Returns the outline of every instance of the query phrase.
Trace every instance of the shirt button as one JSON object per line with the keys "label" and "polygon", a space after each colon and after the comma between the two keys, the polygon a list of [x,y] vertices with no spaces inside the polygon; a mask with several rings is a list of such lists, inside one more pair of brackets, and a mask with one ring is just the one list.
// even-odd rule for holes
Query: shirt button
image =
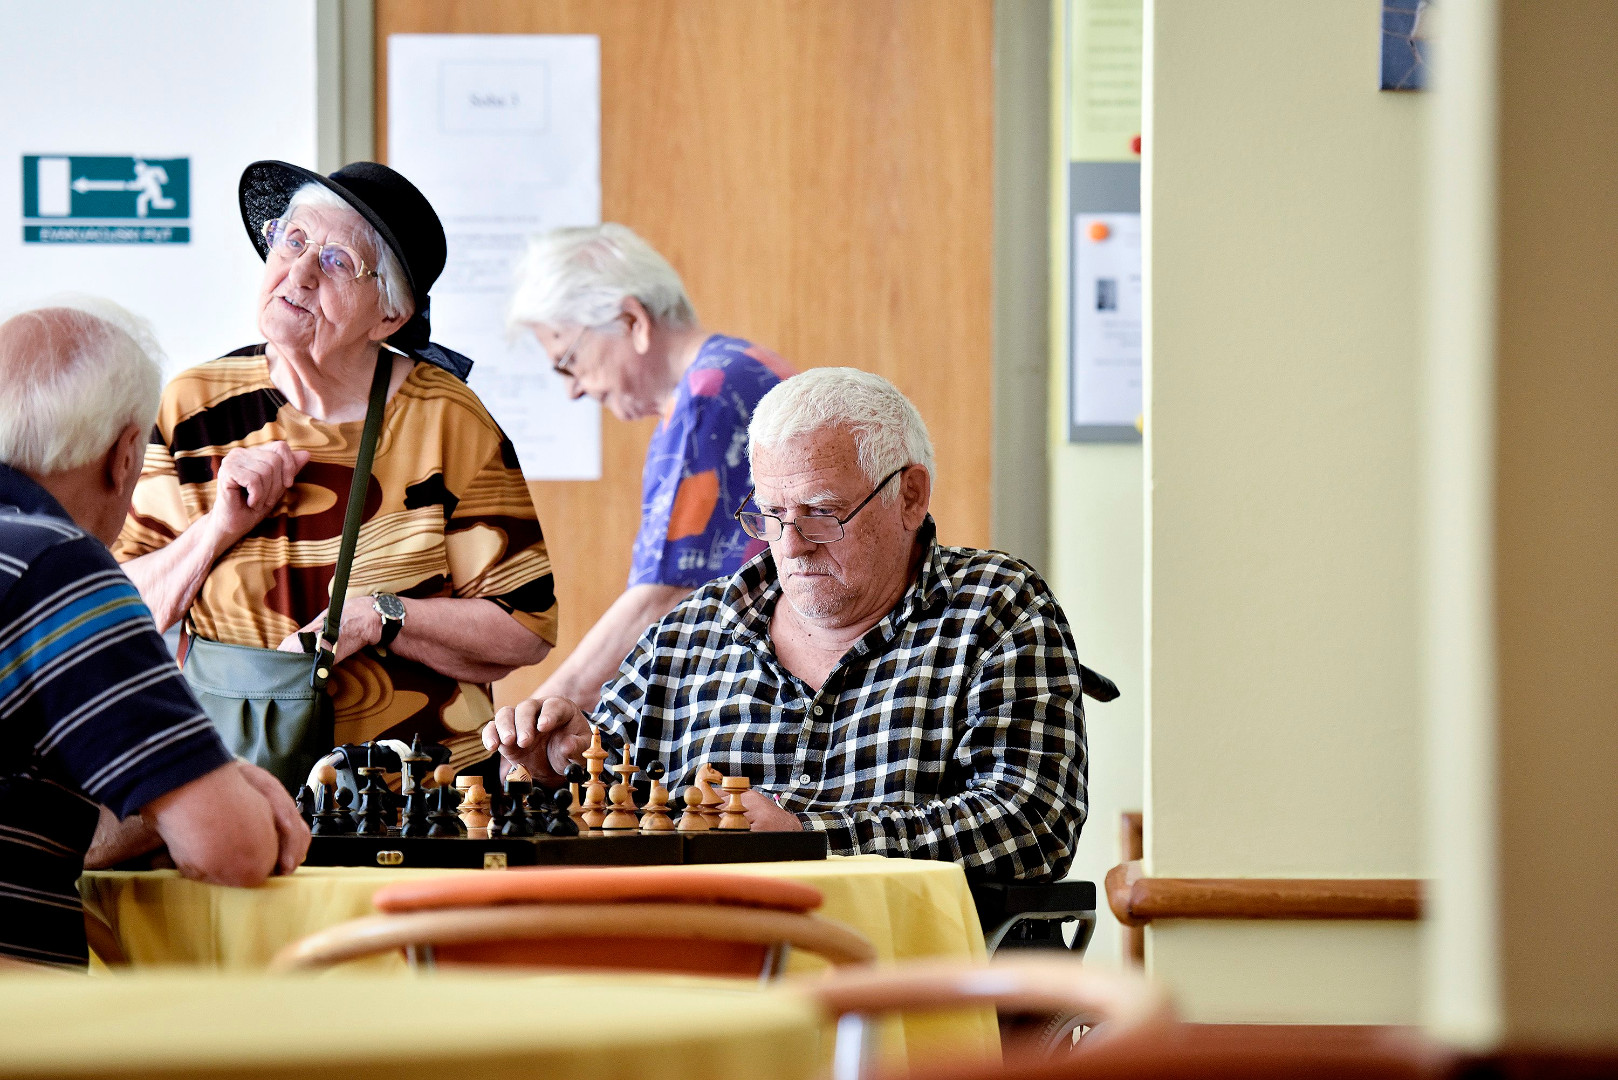
{"label": "shirt button", "polygon": [[816,705],[813,710],[814,715],[818,716],[823,714],[824,710],[822,706]]}
{"label": "shirt button", "polygon": [[803,784],[807,784],[811,783],[813,778],[810,774],[805,773],[799,776],[799,782]]}

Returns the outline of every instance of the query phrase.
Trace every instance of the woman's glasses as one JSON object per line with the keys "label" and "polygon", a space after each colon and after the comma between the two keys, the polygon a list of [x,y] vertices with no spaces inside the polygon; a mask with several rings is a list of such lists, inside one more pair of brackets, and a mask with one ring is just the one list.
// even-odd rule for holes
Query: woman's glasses
{"label": "woman's glasses", "polygon": [[350,248],[338,243],[315,245],[299,225],[281,219],[270,219],[263,224],[262,231],[271,252],[289,260],[296,260],[309,250],[316,250],[319,270],[334,281],[345,282],[365,277],[380,277],[379,273],[367,267],[364,261]]}

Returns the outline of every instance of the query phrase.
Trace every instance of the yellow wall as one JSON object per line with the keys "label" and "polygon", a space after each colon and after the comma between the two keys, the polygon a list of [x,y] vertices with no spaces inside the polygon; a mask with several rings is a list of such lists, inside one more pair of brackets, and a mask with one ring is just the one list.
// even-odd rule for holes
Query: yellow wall
{"label": "yellow wall", "polygon": [[[1142,665],[1143,485],[1141,445],[1124,443],[1067,443],[1068,249],[1065,196],[1072,101],[1063,74],[1070,28],[1067,23],[1069,0],[1052,0],[1053,44],[1051,297],[1050,444],[1050,528],[1048,580],[1069,617],[1081,659],[1119,684],[1122,697],[1106,706],[1087,701],[1090,816],[1080,839],[1071,877],[1101,883],[1107,871],[1122,859],[1118,841],[1120,814],[1142,809],[1145,684]],[[1103,903],[1086,960],[1110,966],[1121,964],[1121,929]]]}
{"label": "yellow wall", "polygon": [[[1379,10],[1371,0],[1340,0],[1304,5],[1287,0],[1148,0],[1145,206],[1148,292],[1147,517],[1147,870],[1159,876],[1413,877],[1422,874],[1418,715],[1417,516],[1423,95],[1378,92]],[[1251,924],[1237,927],[1185,923],[1148,933],[1149,962],[1201,1019],[1283,1019],[1326,1022],[1411,1022],[1419,999],[1416,925]]]}

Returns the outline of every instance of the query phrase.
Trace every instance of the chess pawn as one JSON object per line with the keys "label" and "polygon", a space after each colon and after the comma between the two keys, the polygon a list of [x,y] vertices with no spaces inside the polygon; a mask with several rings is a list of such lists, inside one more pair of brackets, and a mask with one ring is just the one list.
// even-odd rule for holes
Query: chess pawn
{"label": "chess pawn", "polygon": [[427,835],[431,837],[458,837],[467,835],[468,831],[458,818],[455,812],[461,800],[460,792],[446,783],[440,783],[434,791],[425,793],[424,797],[432,800],[432,808],[427,817],[429,824]]}
{"label": "chess pawn", "polygon": [[661,761],[653,761],[645,768],[645,773],[651,781],[651,787],[639,825],[641,832],[659,832],[674,831],[675,827],[668,814],[669,791],[662,781],[666,773],[666,768]]}
{"label": "chess pawn", "polygon": [[604,818],[600,827],[605,831],[635,831],[639,826],[634,799],[633,776],[641,770],[627,761],[612,769],[620,777],[610,790],[610,811]]}
{"label": "chess pawn", "polygon": [[335,807],[333,827],[331,831],[336,834],[355,834],[357,827],[357,823],[352,811],[353,797],[352,790],[345,788],[338,788],[334,794]]}
{"label": "chess pawn", "polygon": [[486,830],[490,823],[490,797],[484,786],[484,778],[478,775],[458,776],[454,780],[454,787],[461,796],[458,814],[459,819],[468,830],[479,829]]}
{"label": "chess pawn", "polygon": [[503,818],[498,835],[509,838],[533,836],[534,831],[530,821],[530,809],[527,803],[528,794],[532,786],[531,782],[507,780],[505,797],[502,802]]}
{"label": "chess pawn", "polygon": [[710,831],[712,827],[703,811],[703,794],[699,786],[694,784],[685,788],[684,797],[685,808],[676,826],[678,832],[691,832]]}
{"label": "chess pawn", "polygon": [[713,785],[722,783],[723,777],[719,770],[709,763],[704,763],[698,767],[695,776],[697,786],[702,794],[702,813],[708,822],[710,829],[718,829],[725,800]]}
{"label": "chess pawn", "polygon": [[572,793],[567,789],[560,789],[552,797],[552,805],[554,810],[545,825],[544,832],[551,837],[577,837],[580,833],[578,821],[571,813],[574,801]]}
{"label": "chess pawn", "polygon": [[721,787],[728,797],[728,802],[719,820],[718,829],[724,831],[746,831],[752,827],[745,815],[745,809],[741,795],[750,788],[750,781],[746,776],[724,777]]}

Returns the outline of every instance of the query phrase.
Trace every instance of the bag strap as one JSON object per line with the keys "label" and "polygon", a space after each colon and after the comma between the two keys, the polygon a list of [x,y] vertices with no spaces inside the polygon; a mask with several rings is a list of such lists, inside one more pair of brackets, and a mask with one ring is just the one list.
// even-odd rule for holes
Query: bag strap
{"label": "bag strap", "polygon": [[335,651],[350,572],[372,471],[375,452],[384,416],[387,394],[393,367],[393,353],[381,349],[371,387],[368,408],[349,494],[343,531],[333,579],[326,620],[316,644],[310,683],[317,691],[325,688],[335,664]]}

